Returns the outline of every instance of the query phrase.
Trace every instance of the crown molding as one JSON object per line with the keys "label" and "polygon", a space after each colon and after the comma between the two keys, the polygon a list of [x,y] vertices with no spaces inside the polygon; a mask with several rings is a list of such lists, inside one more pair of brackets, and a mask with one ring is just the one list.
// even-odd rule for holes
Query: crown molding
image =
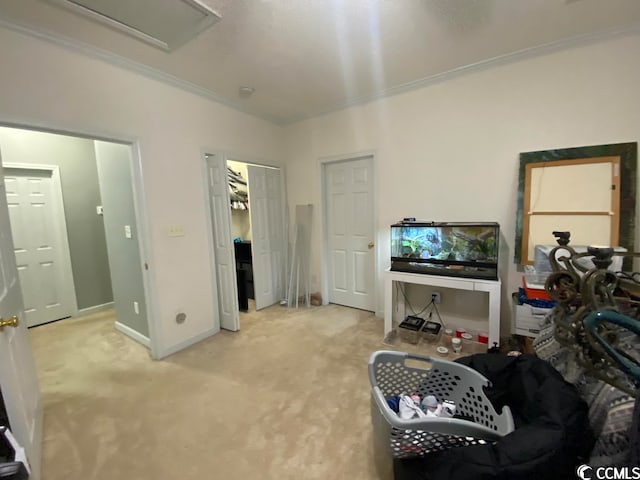
{"label": "crown molding", "polygon": [[279,126],[287,125],[332,113],[433,85],[467,74],[571,48],[599,42],[611,38],[640,33],[640,22],[634,22],[624,25],[520,50],[456,68],[399,85],[387,88],[371,94],[352,97],[330,107],[306,114],[283,119],[275,116],[258,113],[240,103],[193,83],[154,68],[119,55],[62,35],[0,17],[0,27],[54,44],[74,52],[93,58],[197,95],[235,110],[264,120]]}
{"label": "crown molding", "polygon": [[12,31],[57,45],[66,49],[129,71],[194,94],[238,111],[267,121],[279,125],[283,124],[282,120],[273,116],[259,114],[240,103],[193,83],[162,71],[111,52],[59,34],[37,28],[0,17],[0,27]]}
{"label": "crown molding", "polygon": [[463,75],[472,73],[538,56],[544,55],[567,49],[600,42],[612,38],[636,34],[640,34],[640,22],[634,22],[625,25],[577,36],[524,49],[446,71],[392,87],[387,88],[375,93],[350,98],[344,102],[333,106],[329,108],[316,111],[308,115],[297,116],[282,122],[286,125],[337,112],[346,109],[426,87],[452,79]]}

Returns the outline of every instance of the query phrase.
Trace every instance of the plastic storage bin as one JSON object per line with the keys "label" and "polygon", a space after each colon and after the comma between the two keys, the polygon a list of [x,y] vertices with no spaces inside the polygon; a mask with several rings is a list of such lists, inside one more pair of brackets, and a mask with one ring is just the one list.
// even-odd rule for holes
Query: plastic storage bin
{"label": "plastic storage bin", "polygon": [[[487,378],[469,367],[445,360],[393,351],[376,351],[370,357],[368,367],[372,398],[371,407],[374,441],[377,450],[376,455],[386,455],[389,459],[414,457],[451,448],[494,442],[515,429],[510,409],[506,405],[499,415],[482,390],[491,384]],[[448,399],[456,403],[456,413],[471,417],[474,421],[452,418],[429,417],[403,420],[387,404],[386,397],[414,393],[423,397],[429,394],[435,395],[439,401]]]}
{"label": "plastic storage bin", "polygon": [[[534,267],[536,271],[548,273],[552,271],[551,265],[549,259],[549,255],[552,249],[559,245],[536,245],[534,248]],[[623,270],[623,256],[613,256],[612,263],[608,269],[609,271],[618,272]],[[586,256],[579,259],[578,262],[587,269],[593,268],[592,256]],[[569,245],[578,253],[582,253],[587,252],[587,246],[577,246]],[[618,246],[614,247],[614,252],[619,253],[623,253],[628,252],[626,248]],[[561,250],[556,258],[559,256],[565,256],[569,253],[565,250]]]}
{"label": "plastic storage bin", "polygon": [[418,344],[420,339],[421,334],[421,330],[425,323],[425,320],[419,317],[413,316],[408,316],[399,326],[398,332],[400,336],[403,340],[413,344]]}

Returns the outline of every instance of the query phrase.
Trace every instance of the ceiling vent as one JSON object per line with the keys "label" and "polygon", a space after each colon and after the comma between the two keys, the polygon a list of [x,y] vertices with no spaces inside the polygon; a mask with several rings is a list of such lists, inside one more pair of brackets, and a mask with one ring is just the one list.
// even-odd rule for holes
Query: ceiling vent
{"label": "ceiling vent", "polygon": [[201,32],[215,23],[220,19],[219,15],[208,7],[197,0],[93,0],[45,0],[51,3],[62,6],[73,11],[110,27],[126,33],[166,51],[171,51],[193,39]]}

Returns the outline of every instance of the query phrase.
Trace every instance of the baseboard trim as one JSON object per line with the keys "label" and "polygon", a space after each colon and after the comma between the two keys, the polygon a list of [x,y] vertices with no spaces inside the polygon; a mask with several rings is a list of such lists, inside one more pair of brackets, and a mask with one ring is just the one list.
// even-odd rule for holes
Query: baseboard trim
{"label": "baseboard trim", "polygon": [[209,337],[219,332],[221,330],[218,328],[211,328],[197,335],[187,339],[177,344],[171,346],[161,351],[158,359],[162,359],[179,351],[184,349]]}
{"label": "baseboard trim", "polygon": [[83,316],[92,314],[96,313],[110,309],[114,307],[114,302],[109,302],[81,309],[78,310],[78,316]]}
{"label": "baseboard trim", "polygon": [[127,326],[117,321],[115,323],[115,328],[122,333],[129,337],[148,348],[150,348],[150,339],[147,337]]}

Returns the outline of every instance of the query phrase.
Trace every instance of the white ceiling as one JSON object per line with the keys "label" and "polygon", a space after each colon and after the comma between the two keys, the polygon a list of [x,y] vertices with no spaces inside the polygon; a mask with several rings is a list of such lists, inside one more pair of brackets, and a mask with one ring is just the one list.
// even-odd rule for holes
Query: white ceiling
{"label": "white ceiling", "polygon": [[[519,55],[614,34],[640,31],[640,0],[199,0],[221,15],[221,19],[194,39],[171,52],[164,51],[45,0],[0,0],[0,25],[15,24],[65,40],[70,39],[107,51],[186,81],[201,92],[235,107],[278,123],[287,123],[425,84],[453,71]],[[256,92],[248,98],[241,98],[237,90],[243,85],[254,87]],[[131,3],[137,0],[112,0]]]}

